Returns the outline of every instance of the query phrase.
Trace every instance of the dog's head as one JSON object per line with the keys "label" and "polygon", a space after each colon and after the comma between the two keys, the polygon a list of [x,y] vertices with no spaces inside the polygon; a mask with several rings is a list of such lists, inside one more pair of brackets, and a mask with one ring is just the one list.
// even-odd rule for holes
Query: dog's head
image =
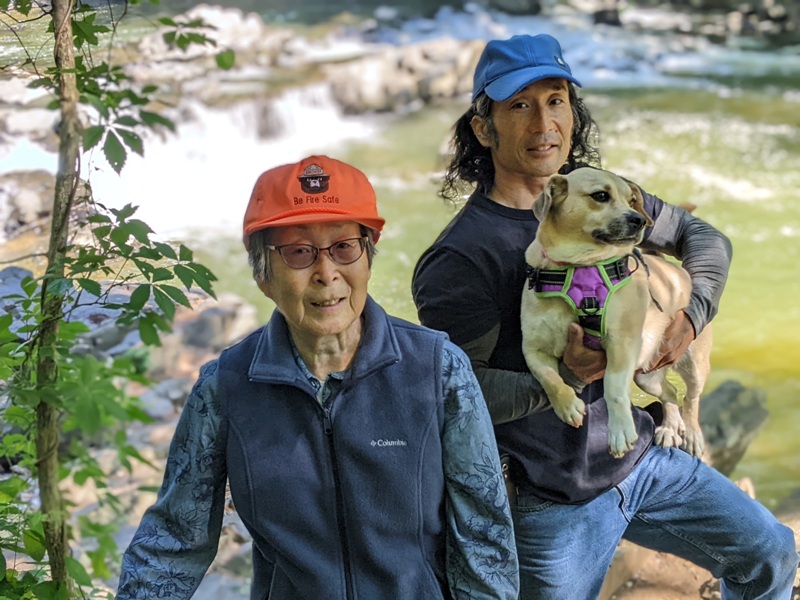
{"label": "dog's head", "polygon": [[540,224],[539,229],[544,245],[563,243],[600,246],[630,247],[641,242],[646,227],[652,226],[653,221],[644,210],[644,202],[640,189],[635,185],[610,172],[589,167],[577,169],[566,175],[552,175],[544,191],[533,205],[533,211]]}

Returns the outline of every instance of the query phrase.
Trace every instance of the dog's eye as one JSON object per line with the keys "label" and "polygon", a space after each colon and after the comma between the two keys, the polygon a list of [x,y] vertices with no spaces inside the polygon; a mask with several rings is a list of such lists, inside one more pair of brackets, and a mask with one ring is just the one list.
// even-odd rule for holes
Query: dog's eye
{"label": "dog's eye", "polygon": [[611,197],[609,193],[605,191],[598,191],[591,194],[591,196],[594,200],[598,202],[605,203],[610,201]]}

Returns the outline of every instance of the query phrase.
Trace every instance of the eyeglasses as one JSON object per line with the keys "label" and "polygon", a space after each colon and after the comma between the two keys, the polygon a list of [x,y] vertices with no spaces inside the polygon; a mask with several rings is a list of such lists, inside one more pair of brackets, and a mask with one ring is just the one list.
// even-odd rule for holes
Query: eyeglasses
{"label": "eyeglasses", "polygon": [[331,259],[339,265],[347,265],[355,262],[363,255],[367,238],[365,237],[343,239],[325,248],[319,248],[309,244],[290,244],[278,246],[268,245],[267,249],[278,252],[286,266],[295,269],[304,269],[314,265],[321,251],[327,251]]}

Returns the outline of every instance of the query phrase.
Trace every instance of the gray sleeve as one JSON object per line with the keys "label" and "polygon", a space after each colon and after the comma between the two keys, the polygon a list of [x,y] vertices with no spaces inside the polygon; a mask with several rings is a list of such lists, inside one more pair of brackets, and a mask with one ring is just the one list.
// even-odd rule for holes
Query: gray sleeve
{"label": "gray sleeve", "polygon": [[653,201],[656,215],[653,226],[642,247],[654,250],[676,257],[690,274],[692,281],[692,293],[690,303],[685,310],[697,334],[711,321],[718,311],[719,304],[727,279],[732,256],[732,245],[727,237],[711,225],[680,207],[665,203],[656,197],[646,194],[646,200]]}
{"label": "gray sleeve", "polygon": [[[549,408],[550,404],[545,392],[538,381],[528,372],[519,372],[489,368],[489,359],[497,343],[500,327],[498,323],[486,334],[460,346],[469,358],[485,399],[492,421],[495,425],[512,421]],[[560,361],[558,370],[566,382],[574,387],[579,394],[585,385]]]}

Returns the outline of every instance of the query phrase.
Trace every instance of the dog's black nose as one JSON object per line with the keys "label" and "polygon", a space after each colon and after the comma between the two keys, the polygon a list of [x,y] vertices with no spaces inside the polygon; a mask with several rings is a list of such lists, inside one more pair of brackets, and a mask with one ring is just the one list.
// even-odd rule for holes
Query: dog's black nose
{"label": "dog's black nose", "polygon": [[645,218],[640,213],[636,212],[629,212],[626,217],[628,225],[632,228],[641,229],[645,224]]}

